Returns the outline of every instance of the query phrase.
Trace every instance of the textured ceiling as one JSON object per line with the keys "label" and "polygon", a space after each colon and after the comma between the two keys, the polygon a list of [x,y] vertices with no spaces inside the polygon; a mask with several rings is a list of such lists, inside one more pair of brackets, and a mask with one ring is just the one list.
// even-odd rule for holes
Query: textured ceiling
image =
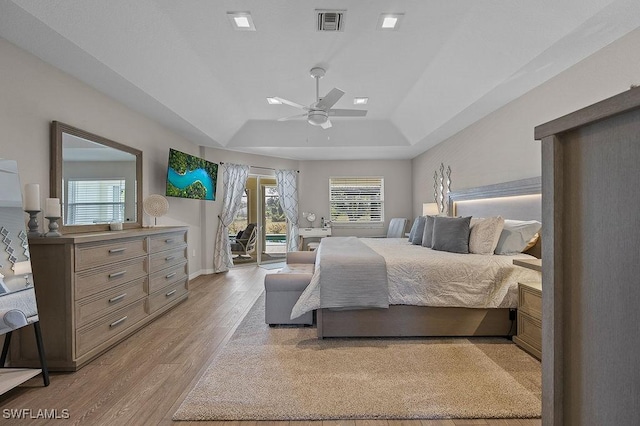
{"label": "textured ceiling", "polygon": [[[640,1],[581,0],[365,1],[335,1],[81,0],[3,0],[0,4],[0,35],[39,57],[201,145],[297,159],[394,159],[412,158],[554,76],[640,25]],[[326,67],[327,75],[319,81],[321,96],[335,86],[346,92],[335,108],[360,108],[353,105],[353,96],[369,96],[366,118],[332,118],[333,127],[327,130],[312,126],[303,119],[280,122],[276,119],[301,112],[288,105],[267,105],[266,96],[279,96],[307,106],[315,100],[315,84],[308,71],[315,66]],[[315,31],[315,9],[337,8],[346,10],[344,32],[329,33]],[[233,31],[225,13],[231,11],[250,11],[256,27],[256,32]],[[379,14],[392,11],[405,14],[399,31],[376,31]]]}

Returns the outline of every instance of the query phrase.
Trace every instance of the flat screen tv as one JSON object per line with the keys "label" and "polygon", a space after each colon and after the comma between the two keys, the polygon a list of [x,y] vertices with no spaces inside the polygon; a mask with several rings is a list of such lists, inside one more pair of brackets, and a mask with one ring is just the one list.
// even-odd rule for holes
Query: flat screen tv
{"label": "flat screen tv", "polygon": [[170,149],[169,153],[167,179],[166,186],[166,195],[174,197],[209,200],[215,201],[218,164],[172,149]]}

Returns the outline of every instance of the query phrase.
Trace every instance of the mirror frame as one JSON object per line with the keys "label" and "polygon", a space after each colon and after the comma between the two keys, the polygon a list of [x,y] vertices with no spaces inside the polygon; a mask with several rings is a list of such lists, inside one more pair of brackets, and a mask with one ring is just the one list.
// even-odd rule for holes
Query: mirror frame
{"label": "mirror frame", "polygon": [[[63,160],[62,154],[63,142],[62,133],[67,133],[103,145],[132,154],[136,157],[136,222],[123,222],[123,229],[142,228],[143,207],[142,192],[143,185],[142,182],[142,151],[74,127],[54,120],[51,124],[50,157],[50,197],[55,198],[62,198]],[[89,232],[109,231],[109,224],[73,225],[64,225],[64,216],[59,227],[61,233],[66,234]]]}

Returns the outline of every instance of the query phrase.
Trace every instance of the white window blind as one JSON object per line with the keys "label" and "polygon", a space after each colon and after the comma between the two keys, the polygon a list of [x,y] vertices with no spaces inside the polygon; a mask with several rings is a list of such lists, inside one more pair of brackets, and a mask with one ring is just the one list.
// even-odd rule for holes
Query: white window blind
{"label": "white window blind", "polygon": [[124,200],[125,188],[125,178],[112,178],[114,179],[92,180],[69,180],[67,183],[67,197],[68,203],[66,207],[66,223],[79,224],[86,224],[116,222],[123,222],[125,206]]}
{"label": "white window blind", "polygon": [[384,223],[384,179],[381,177],[332,177],[329,179],[330,185],[330,203],[331,221],[336,224],[367,223]]}

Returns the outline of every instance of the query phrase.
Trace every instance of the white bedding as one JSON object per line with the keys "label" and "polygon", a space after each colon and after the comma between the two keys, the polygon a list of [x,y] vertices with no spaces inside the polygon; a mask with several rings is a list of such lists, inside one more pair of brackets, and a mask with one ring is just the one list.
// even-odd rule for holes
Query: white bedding
{"label": "white bedding", "polygon": [[[513,265],[513,259],[534,258],[529,255],[521,254],[511,256],[501,255],[458,254],[434,250],[409,243],[406,238],[361,238],[363,242],[385,258],[389,285],[389,304],[441,307],[492,308],[517,308],[517,282],[540,281],[540,272]],[[319,271],[322,269],[317,267],[310,284],[301,296],[293,309],[291,317],[295,318],[311,310],[320,308]],[[321,251],[317,259],[321,261]]]}

